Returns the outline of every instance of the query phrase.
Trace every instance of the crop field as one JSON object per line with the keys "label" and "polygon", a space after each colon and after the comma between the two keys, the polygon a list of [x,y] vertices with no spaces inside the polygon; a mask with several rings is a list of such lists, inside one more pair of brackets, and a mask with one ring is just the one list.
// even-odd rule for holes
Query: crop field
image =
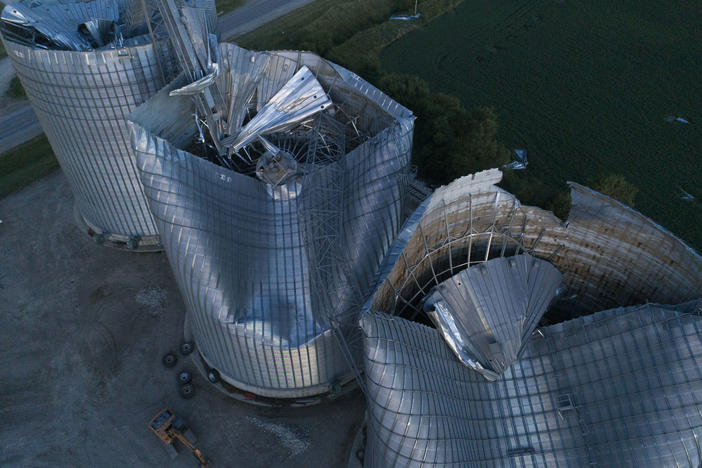
{"label": "crop field", "polygon": [[[634,206],[702,251],[702,1],[682,0],[667,2],[653,0],[467,0],[457,8],[395,42],[380,53],[385,71],[415,74],[428,81],[433,89],[458,96],[467,109],[487,105],[496,108],[500,127],[499,139],[510,148],[527,148],[529,155],[528,171],[552,187],[564,188],[566,179],[588,183],[602,173],[620,173],[639,188]],[[693,202],[681,200],[681,188],[695,196]],[[670,117],[684,117],[690,124],[668,123]]]}

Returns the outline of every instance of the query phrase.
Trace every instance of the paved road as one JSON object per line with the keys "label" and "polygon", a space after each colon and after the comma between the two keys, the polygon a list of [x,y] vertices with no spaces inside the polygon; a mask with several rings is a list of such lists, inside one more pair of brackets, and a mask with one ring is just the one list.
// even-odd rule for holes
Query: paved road
{"label": "paved road", "polygon": [[5,58],[0,59],[0,97],[3,96],[9,87],[11,79],[15,74],[15,72],[8,57],[3,57]]}
{"label": "paved road", "polygon": [[0,58],[0,154],[18,145],[27,141],[43,132],[40,126],[36,116],[28,101],[13,101],[3,97],[10,84],[11,79],[15,76],[15,72],[8,57]]}
{"label": "paved road", "polygon": [[314,0],[250,0],[242,6],[220,17],[219,22],[219,28],[222,38],[228,40],[232,40],[294,10],[312,2]]}
{"label": "paved road", "polygon": [[[233,11],[221,16],[219,20],[219,27],[223,38],[230,40],[235,38],[313,1],[309,0],[249,0],[242,6]],[[22,109],[12,110],[6,109],[0,109],[0,154],[42,133],[39,123],[34,113],[29,105],[24,105]],[[2,58],[0,62],[0,98],[4,93],[14,73],[8,58]]]}
{"label": "paved road", "polygon": [[27,105],[20,105],[14,110],[0,117],[0,154],[43,133],[36,116],[31,106]]}

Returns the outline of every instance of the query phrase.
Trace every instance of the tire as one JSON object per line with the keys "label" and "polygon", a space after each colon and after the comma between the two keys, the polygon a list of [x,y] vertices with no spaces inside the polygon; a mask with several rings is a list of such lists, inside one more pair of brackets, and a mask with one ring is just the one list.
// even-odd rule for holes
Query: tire
{"label": "tire", "polygon": [[182,398],[187,399],[189,399],[193,397],[195,392],[194,387],[191,383],[187,383],[187,384],[182,385],[179,392]]}
{"label": "tire", "polygon": [[175,366],[176,365],[178,360],[176,355],[170,352],[163,356],[162,361],[163,365],[167,368],[171,368]]}
{"label": "tire", "polygon": [[215,369],[209,369],[207,377],[210,382],[214,384],[218,383],[220,380],[220,376],[219,372]]}
{"label": "tire", "polygon": [[180,372],[179,372],[177,377],[179,384],[183,385],[191,383],[192,379],[190,372],[186,371],[182,371]]}
{"label": "tire", "polygon": [[190,341],[186,341],[188,342],[183,342],[180,346],[180,351],[183,356],[187,356],[187,355],[191,354],[194,349],[194,342]]}

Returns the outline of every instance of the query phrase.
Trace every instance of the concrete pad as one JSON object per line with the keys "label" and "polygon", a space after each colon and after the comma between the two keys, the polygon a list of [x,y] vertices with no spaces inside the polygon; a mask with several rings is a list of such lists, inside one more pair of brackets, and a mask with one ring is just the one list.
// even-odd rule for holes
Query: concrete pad
{"label": "concrete pad", "polygon": [[[162,367],[161,356],[182,342],[184,307],[164,254],[121,252],[94,244],[73,222],[73,198],[64,176],[57,172],[0,201],[0,361],[0,466],[120,466],[197,466],[193,457],[184,451],[172,462],[162,444],[147,426],[151,418],[165,406],[184,418],[197,436],[200,449],[218,466],[297,467],[346,465],[351,445],[363,419],[364,403],[359,392],[308,408],[265,408],[234,401],[210,386],[187,358],[181,356],[173,370]],[[179,398],[176,376],[181,368],[192,371],[196,396],[188,401]]]}

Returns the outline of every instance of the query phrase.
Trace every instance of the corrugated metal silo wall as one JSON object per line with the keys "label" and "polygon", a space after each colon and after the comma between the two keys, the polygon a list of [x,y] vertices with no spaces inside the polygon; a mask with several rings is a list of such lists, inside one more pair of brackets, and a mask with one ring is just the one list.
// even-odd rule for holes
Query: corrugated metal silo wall
{"label": "corrugated metal silo wall", "polygon": [[[315,242],[306,235],[311,187],[302,187],[298,197],[290,197],[295,187],[283,186],[271,191],[260,181],[228,170],[185,152],[162,145],[163,140],[152,147],[162,154],[138,153],[146,191],[170,262],[188,307],[196,340],[203,357],[233,385],[263,396],[297,398],[325,392],[331,382],[349,376],[348,365],[317,308],[324,302],[317,298],[332,291],[320,290],[310,269],[319,268],[308,261]],[[344,184],[349,203],[345,208],[346,245],[339,246],[349,252],[353,281],[361,290],[369,288],[374,271],[401,224],[402,174],[409,156],[374,151],[368,146],[347,156],[349,168]],[[341,294],[336,304],[338,311],[354,306]],[[316,184],[332,183],[321,170]]]}
{"label": "corrugated metal silo wall", "polygon": [[135,157],[129,143],[129,130],[124,119],[134,109],[154,94],[164,85],[151,43],[122,49],[88,52],[38,49],[3,40],[5,47],[43,129],[73,190],[79,213],[93,230],[119,236],[157,236],[158,232],[151,216],[135,166]]}

